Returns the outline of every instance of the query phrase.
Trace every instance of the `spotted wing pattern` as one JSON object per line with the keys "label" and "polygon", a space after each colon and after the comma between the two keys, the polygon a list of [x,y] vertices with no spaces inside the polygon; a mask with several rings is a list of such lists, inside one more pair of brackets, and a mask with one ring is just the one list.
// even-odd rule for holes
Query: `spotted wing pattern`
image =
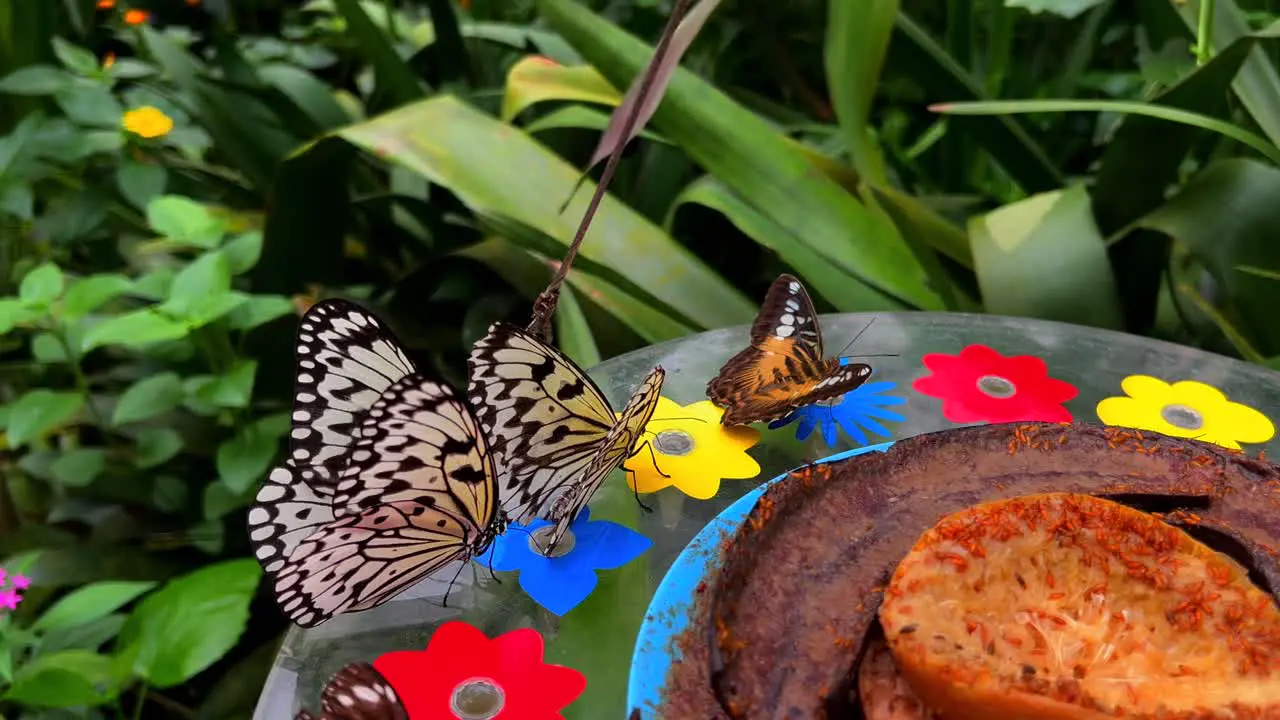
{"label": "spotted wing pattern", "polygon": [[378,318],[346,300],[329,299],[315,305],[301,318],[296,341],[297,371],[290,443],[290,458],[298,465],[324,466],[336,470],[345,464],[346,453],[355,440],[354,432],[363,415],[392,384],[416,370],[391,332]]}
{"label": "spotted wing pattern", "polygon": [[466,407],[455,399],[448,388],[413,375],[393,385],[367,412],[334,495],[334,518],[296,544],[274,577],[274,592],[281,609],[295,624],[310,628],[341,612],[369,609],[384,602],[451,563],[481,554],[506,522],[497,512],[497,480],[482,437],[475,433],[475,424]]}
{"label": "spotted wing pattern", "polygon": [[616,424],[596,450],[583,472],[580,480],[559,496],[547,517],[556,525],[545,544],[548,549],[555,546],[610,473],[630,457],[657,406],[665,377],[665,370],[660,366],[653,369],[636,390],[621,413]]}
{"label": "spotted wing pattern", "polygon": [[334,519],[331,507],[336,483],[330,470],[325,466],[299,467],[287,459],[284,464],[272,469],[248,513],[248,526],[250,538],[256,556],[266,573],[273,574],[279,570],[300,542],[321,527]]}
{"label": "spotted wing pattern", "polygon": [[816,311],[803,285],[791,275],[782,274],[771,285],[761,309],[751,329],[750,345],[731,358],[707,386],[707,396],[726,411],[721,422],[727,426],[774,420],[784,416],[796,408],[842,395],[862,384],[870,376],[871,368],[863,364],[840,365],[838,358],[825,359]]}
{"label": "spotted wing pattern", "polygon": [[384,676],[368,663],[358,662],[344,666],[328,682],[321,695],[322,714],[318,719],[304,708],[295,716],[295,720],[408,720],[408,714],[399,697]]}
{"label": "spotted wing pattern", "polygon": [[474,347],[468,359],[469,375],[468,395],[483,432],[490,444],[503,485],[501,492],[503,508],[512,521],[524,524],[548,509],[555,500],[578,483],[617,423],[615,413],[598,386],[571,360],[555,348],[523,330],[504,323],[495,323]]}

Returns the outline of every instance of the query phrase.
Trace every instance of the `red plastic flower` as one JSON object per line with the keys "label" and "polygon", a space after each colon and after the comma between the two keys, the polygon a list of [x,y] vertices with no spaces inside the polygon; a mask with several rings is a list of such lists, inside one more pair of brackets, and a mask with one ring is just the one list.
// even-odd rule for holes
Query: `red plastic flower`
{"label": "red plastic flower", "polygon": [[562,720],[561,710],[575,700],[585,689],[587,679],[575,669],[543,663],[543,639],[537,631],[527,628],[510,631],[491,640],[481,631],[463,622],[454,621],[445,624],[436,630],[425,651],[401,651],[381,655],[373,665],[390,683],[400,698],[411,720],[452,720],[456,718],[483,718],[487,720]]}
{"label": "red plastic flower", "polygon": [[975,344],[964,348],[958,355],[928,354],[923,357],[923,364],[931,371],[930,375],[917,379],[912,386],[920,393],[943,399],[943,415],[952,422],[963,423],[986,421],[994,423],[1024,421],[1070,422],[1073,415],[1062,405],[1078,394],[1077,388],[1068,383],[1048,376],[1047,367],[1042,359],[1026,355],[1007,357],[988,347]]}

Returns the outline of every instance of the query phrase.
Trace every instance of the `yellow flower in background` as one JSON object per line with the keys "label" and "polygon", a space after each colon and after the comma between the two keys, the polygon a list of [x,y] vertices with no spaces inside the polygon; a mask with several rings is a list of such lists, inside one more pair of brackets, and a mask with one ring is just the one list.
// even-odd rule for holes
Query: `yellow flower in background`
{"label": "yellow flower in background", "polygon": [[1254,408],[1231,401],[1217,388],[1195,381],[1180,381],[1171,384],[1150,376],[1134,375],[1125,378],[1121,384],[1126,397],[1109,397],[1099,403],[1095,411],[1104,424],[1155,431],[1170,436],[1196,439],[1236,450],[1241,449],[1240,443],[1264,443],[1276,434],[1273,422]]}
{"label": "yellow flower in background", "polygon": [[652,493],[672,485],[694,499],[708,499],[716,496],[722,479],[749,479],[760,474],[760,465],[745,451],[757,443],[760,437],[759,431],[749,427],[724,427],[719,423],[724,411],[706,399],[684,407],[665,397],[660,397],[654,413],[646,427],[636,453],[623,464],[628,472],[628,484],[639,493]]}
{"label": "yellow flower in background", "polygon": [[151,106],[144,106],[127,111],[123,116],[122,123],[126,130],[142,137],[151,139],[163,136],[171,131],[174,124],[172,119],[160,110]]}

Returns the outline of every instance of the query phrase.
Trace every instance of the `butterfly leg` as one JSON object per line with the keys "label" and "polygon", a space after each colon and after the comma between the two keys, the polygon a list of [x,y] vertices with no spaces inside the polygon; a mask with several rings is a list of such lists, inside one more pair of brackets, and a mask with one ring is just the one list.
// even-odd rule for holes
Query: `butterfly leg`
{"label": "butterfly leg", "polygon": [[456,582],[462,571],[466,566],[471,563],[464,561],[459,567],[449,584],[442,602],[442,606],[448,608],[448,599],[453,586]]}

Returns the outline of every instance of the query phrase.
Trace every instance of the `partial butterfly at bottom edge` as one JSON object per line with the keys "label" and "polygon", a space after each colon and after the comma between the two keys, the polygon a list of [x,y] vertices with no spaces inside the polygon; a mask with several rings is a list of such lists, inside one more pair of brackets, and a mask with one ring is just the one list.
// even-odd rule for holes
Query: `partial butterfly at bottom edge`
{"label": "partial butterfly at bottom edge", "polygon": [[293,720],[409,720],[408,714],[401,700],[384,676],[369,663],[356,662],[347,665],[338,671],[327,683],[321,694],[321,715],[317,716],[305,709],[300,710]]}
{"label": "partial butterfly at bottom edge", "polygon": [[725,410],[722,425],[739,425],[776,420],[801,407],[840,396],[863,384],[871,374],[870,366],[863,364],[841,365],[838,358],[824,358],[822,340],[815,309],[803,285],[793,276],[783,273],[772,283],[750,332],[750,345],[727,361],[707,386],[707,397]]}

